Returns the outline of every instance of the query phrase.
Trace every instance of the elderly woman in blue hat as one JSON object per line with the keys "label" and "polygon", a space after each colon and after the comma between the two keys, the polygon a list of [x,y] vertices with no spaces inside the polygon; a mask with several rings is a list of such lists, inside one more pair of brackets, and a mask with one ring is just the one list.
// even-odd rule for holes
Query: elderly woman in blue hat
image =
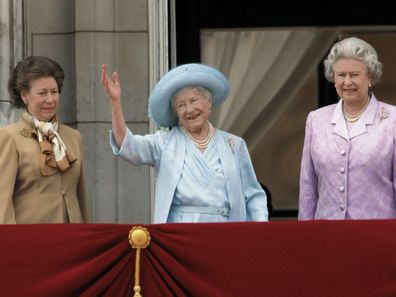
{"label": "elderly woman in blue hat", "polygon": [[121,88],[117,72],[113,72],[110,78],[107,73],[106,65],[102,65],[102,81],[105,91],[109,95],[112,109],[112,123],[113,129],[110,134],[110,143],[114,154],[122,157],[134,165],[152,165],[156,172],[156,191],[154,217],[154,223],[177,222],[218,222],[241,221],[268,221],[267,199],[265,194],[257,180],[246,144],[242,138],[215,128],[208,120],[212,109],[218,106],[227,98],[230,84],[223,74],[216,69],[202,64],[185,64],[177,67],[165,74],[157,84],[149,98],[148,113],[159,127],[171,128],[160,130],[153,134],[143,135],[135,135],[126,126],[121,105]]}

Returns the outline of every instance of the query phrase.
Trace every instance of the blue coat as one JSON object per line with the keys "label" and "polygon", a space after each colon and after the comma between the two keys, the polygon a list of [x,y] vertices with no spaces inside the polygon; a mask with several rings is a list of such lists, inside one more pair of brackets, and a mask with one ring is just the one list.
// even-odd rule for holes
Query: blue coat
{"label": "blue coat", "polygon": [[[166,223],[177,184],[183,168],[186,147],[185,136],[178,126],[169,131],[161,130],[153,134],[143,135],[134,135],[128,128],[126,136],[120,149],[118,149],[111,132],[110,141],[114,154],[119,155],[134,165],[148,165],[154,167],[156,174],[156,191],[154,217],[154,223]],[[268,221],[267,201],[265,193],[258,182],[253,167],[245,141],[241,138],[226,132],[217,129],[216,132],[221,139],[218,148],[226,182],[226,188],[230,206],[229,221]]]}

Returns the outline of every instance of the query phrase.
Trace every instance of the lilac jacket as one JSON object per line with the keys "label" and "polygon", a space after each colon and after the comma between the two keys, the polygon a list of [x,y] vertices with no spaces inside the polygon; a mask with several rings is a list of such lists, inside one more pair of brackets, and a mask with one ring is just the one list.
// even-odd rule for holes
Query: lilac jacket
{"label": "lilac jacket", "polygon": [[372,95],[369,105],[362,116],[349,131],[342,110],[342,101],[336,104],[321,108],[310,113],[307,118],[300,178],[299,213],[299,220],[324,219],[375,219],[396,218],[395,188],[396,180],[395,160],[396,156],[395,142],[396,138],[396,107],[379,101]]}

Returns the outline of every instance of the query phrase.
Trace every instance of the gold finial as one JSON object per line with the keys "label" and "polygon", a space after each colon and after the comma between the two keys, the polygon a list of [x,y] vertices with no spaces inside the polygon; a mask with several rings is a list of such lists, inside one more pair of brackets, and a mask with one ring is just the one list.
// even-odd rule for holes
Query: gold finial
{"label": "gold finial", "polygon": [[128,238],[129,242],[132,247],[132,248],[136,248],[135,271],[135,278],[134,293],[135,291],[134,297],[141,297],[143,296],[139,293],[141,292],[141,288],[139,284],[140,270],[140,253],[142,248],[146,248],[150,243],[151,238],[149,233],[147,229],[141,226],[135,226],[130,230]]}
{"label": "gold finial", "polygon": [[146,228],[145,228],[141,226],[136,226],[138,227],[134,227],[130,230],[129,237],[128,235],[130,245],[134,248],[145,248],[149,245],[151,238],[149,233]]}

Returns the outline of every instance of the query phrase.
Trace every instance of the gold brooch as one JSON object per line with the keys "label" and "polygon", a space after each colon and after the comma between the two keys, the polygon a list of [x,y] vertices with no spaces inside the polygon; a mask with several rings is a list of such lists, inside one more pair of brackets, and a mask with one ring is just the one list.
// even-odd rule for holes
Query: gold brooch
{"label": "gold brooch", "polygon": [[33,134],[32,130],[27,128],[23,128],[20,133],[21,135],[25,137],[30,138],[34,135]]}
{"label": "gold brooch", "polygon": [[388,113],[385,109],[385,107],[382,107],[380,111],[380,120],[382,120],[388,117]]}
{"label": "gold brooch", "polygon": [[230,147],[233,152],[235,151],[236,142],[235,141],[233,138],[230,137],[227,139]]}

